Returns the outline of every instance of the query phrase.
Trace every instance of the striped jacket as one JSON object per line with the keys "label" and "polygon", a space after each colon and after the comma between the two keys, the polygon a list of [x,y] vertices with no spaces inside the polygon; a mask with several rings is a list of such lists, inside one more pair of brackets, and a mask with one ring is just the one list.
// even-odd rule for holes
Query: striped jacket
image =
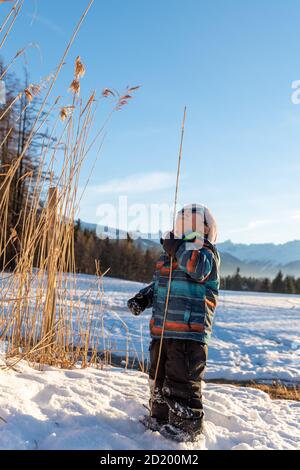
{"label": "striped jacket", "polygon": [[[172,279],[167,316],[165,326],[164,338],[169,338],[195,340],[207,344],[211,335],[213,318],[217,302],[219,286],[219,274],[220,258],[216,248],[209,242],[197,239],[194,243],[184,242],[179,248],[176,254],[176,260],[173,264]],[[153,338],[161,337],[170,270],[170,259],[168,255],[163,253],[157,263],[153,281],[150,285],[140,291],[147,302],[147,308],[152,308],[152,317],[150,323],[150,331]]]}

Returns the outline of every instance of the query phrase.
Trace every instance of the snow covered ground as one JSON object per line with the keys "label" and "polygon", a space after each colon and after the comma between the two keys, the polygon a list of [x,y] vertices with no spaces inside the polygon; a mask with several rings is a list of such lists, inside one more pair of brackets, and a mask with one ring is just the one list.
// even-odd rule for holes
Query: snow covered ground
{"label": "snow covered ground", "polygon": [[[139,372],[106,367],[103,371],[91,368],[85,370],[77,369],[65,371],[48,367],[42,372],[32,368],[25,361],[17,364],[17,370],[0,370],[0,449],[192,449],[300,449],[300,402],[271,400],[267,394],[254,389],[207,383],[204,387],[204,398],[206,417],[204,435],[194,444],[178,444],[168,441],[158,434],[145,430],[139,420],[144,414],[149,393],[146,375]],[[297,383],[300,378],[300,297],[292,296],[245,293],[222,292],[215,320],[214,332],[209,351],[209,361],[206,378],[273,380],[280,379]],[[110,347],[121,356],[127,348],[132,357],[147,358],[149,340],[148,325],[151,312],[147,311],[139,318],[132,316],[126,308],[127,299],[132,296],[141,288],[141,284],[107,278],[104,282],[104,296],[100,300],[95,278],[91,276],[77,276],[77,292],[68,289],[60,301],[67,303],[75,300],[79,312],[86,307],[85,303],[94,301],[95,315],[93,326],[99,339],[99,347]],[[0,367],[4,360],[3,343],[0,346]],[[86,291],[90,292],[87,300]],[[105,334],[103,338],[103,323]]]}
{"label": "snow covered ground", "polygon": [[17,365],[18,371],[4,371],[0,369],[0,417],[0,449],[90,449],[119,450],[180,449],[184,450],[203,449],[300,449],[300,404],[292,401],[272,401],[267,394],[257,390],[226,385],[207,384],[204,389],[206,420],[204,435],[195,443],[187,443],[179,444],[168,441],[158,434],[145,430],[139,420],[146,412],[144,405],[148,395],[147,375],[138,372],[116,369],[98,370],[91,368],[85,370],[77,369],[66,371],[50,368],[40,372],[29,367],[26,363],[22,362]]}
{"label": "snow covered ground", "polygon": [[[278,379],[288,382],[300,382],[300,296],[256,293],[224,292],[220,293],[219,303],[215,317],[213,334],[209,349],[209,359],[205,379],[250,380],[272,381]],[[104,278],[104,294],[99,296],[99,287],[96,276],[78,275],[76,279],[76,290],[73,281],[67,284],[58,297],[60,305],[65,304],[67,310],[71,304],[75,310],[74,319],[80,315],[84,322],[91,303],[93,303],[93,330],[100,350],[109,349],[115,354],[125,357],[127,351],[136,364],[143,359],[147,361],[149,342],[149,321],[152,310],[147,310],[139,317],[134,316],[127,310],[127,300],[140,290],[143,284],[110,278]],[[36,294],[34,285],[30,296],[34,299]],[[6,279],[4,276],[0,281],[5,286]],[[74,326],[76,332],[79,326]],[[17,296],[13,292],[12,297]]]}
{"label": "snow covered ground", "polygon": [[[300,296],[271,294],[230,292],[221,292],[215,319],[213,334],[209,350],[209,361],[205,379],[250,380],[262,380],[266,381],[279,379],[283,381],[292,382],[300,382]],[[104,315],[104,322],[108,340],[108,344],[112,344],[112,349],[121,354],[126,350],[126,339],[129,338],[129,349],[131,356],[147,357],[150,338],[148,328],[151,311],[147,310],[141,317],[133,317],[126,307],[127,300],[141,288],[141,284],[116,279],[106,278],[104,282],[104,296],[102,302],[102,311]],[[85,292],[88,288],[92,288],[93,276],[78,276],[78,285],[79,291]],[[101,326],[100,321],[96,319],[95,326],[101,337]]]}

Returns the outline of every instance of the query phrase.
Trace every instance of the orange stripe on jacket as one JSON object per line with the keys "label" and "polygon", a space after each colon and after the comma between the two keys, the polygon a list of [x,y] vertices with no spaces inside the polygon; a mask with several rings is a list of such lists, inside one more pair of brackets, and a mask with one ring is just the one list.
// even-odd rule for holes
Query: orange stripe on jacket
{"label": "orange stripe on jacket", "polygon": [[[163,267],[160,269],[160,273],[163,275],[169,275],[170,273],[170,267]],[[176,262],[177,263],[173,263],[172,268],[173,271],[177,269],[178,269],[178,263]]]}
{"label": "orange stripe on jacket", "polygon": [[[166,271],[170,272],[170,268],[168,267],[164,267],[165,263],[164,261],[158,261],[156,264],[156,269],[158,269],[160,271]],[[176,261],[172,264],[172,268],[173,270],[178,268],[178,263]]]}
{"label": "orange stripe on jacket", "polygon": [[191,257],[187,264],[187,268],[188,272],[193,273],[194,273],[196,269],[196,265],[198,258],[199,252],[196,250],[195,249],[192,253]]}
{"label": "orange stripe on jacket", "polygon": [[156,263],[156,269],[160,270],[163,266],[164,265],[164,261],[160,261]]}
{"label": "orange stripe on jacket", "polygon": [[[170,322],[166,321],[165,324],[165,329],[166,331],[191,332],[203,332],[204,330],[204,326],[199,324],[193,323],[189,324],[191,325],[186,324],[182,324],[175,322]],[[162,331],[162,327],[154,326],[154,322],[153,318],[150,322],[150,329],[152,334],[155,335],[161,335]]]}
{"label": "orange stripe on jacket", "polygon": [[216,306],[216,302],[214,302],[210,300],[209,301],[206,297],[205,302],[205,303],[211,307],[215,308]]}

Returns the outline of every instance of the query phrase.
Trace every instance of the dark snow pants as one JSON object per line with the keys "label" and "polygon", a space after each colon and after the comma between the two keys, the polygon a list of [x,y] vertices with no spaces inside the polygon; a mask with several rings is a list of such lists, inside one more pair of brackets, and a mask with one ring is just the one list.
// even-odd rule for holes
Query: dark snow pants
{"label": "dark snow pants", "polygon": [[[164,339],[162,349],[156,384],[156,395],[167,396],[185,406],[188,406],[194,410],[203,410],[201,384],[205,370],[207,358],[207,346],[196,341],[173,339]],[[153,339],[150,345],[150,367],[149,374],[150,382],[154,381],[159,351],[160,339]],[[153,416],[163,420],[168,413],[168,408],[158,399],[155,404],[155,395],[152,409]]]}

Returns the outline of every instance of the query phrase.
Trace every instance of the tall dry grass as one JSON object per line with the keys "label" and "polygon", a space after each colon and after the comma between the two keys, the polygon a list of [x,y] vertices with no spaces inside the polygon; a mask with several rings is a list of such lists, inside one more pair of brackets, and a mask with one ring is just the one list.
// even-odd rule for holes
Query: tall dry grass
{"label": "tall dry grass", "polygon": [[[102,303],[103,295],[103,278],[106,273],[101,273],[101,264],[98,260],[95,265],[97,289],[88,291],[84,295],[84,303],[78,294],[74,250],[74,223],[81,197],[78,193],[81,169],[91,151],[98,156],[105,129],[113,113],[127,104],[137,87],[129,88],[121,95],[106,87],[98,101],[94,91],[84,103],[80,96],[81,83],[86,69],[80,57],[76,59],[68,93],[72,94],[71,104],[64,104],[69,98],[58,97],[51,100],[58,77],[81,26],[93,3],[91,0],[79,20],[55,72],[40,83],[30,85],[24,90],[20,90],[10,104],[0,115],[0,121],[23,95],[26,99],[21,116],[38,96],[41,103],[38,108],[21,154],[10,165],[0,186],[0,255],[4,258],[9,243],[17,241],[19,248],[15,255],[15,270],[7,273],[5,262],[0,277],[0,340],[5,344],[7,367],[14,367],[20,359],[25,359],[34,364],[50,364],[66,368],[71,367],[80,362],[83,367],[99,362],[99,350],[103,351],[101,363],[110,363],[112,354],[117,347],[114,343],[115,339],[106,332]],[[31,190],[24,207],[21,232],[13,228],[8,235],[9,200],[10,189],[19,168],[36,135],[48,126],[51,121],[52,126],[43,142],[40,154],[37,175],[26,174],[27,182]],[[0,50],[5,43],[22,10],[23,0],[17,0],[0,27]],[[113,99],[111,111],[99,129],[95,129],[95,115],[100,102],[109,97]],[[129,363],[129,347],[130,339],[127,325],[118,317],[126,339],[126,367]],[[7,71],[23,55],[23,50],[16,53],[2,74],[2,81]],[[0,146],[5,144],[12,130],[8,130]],[[101,335],[98,327],[100,321]]]}

